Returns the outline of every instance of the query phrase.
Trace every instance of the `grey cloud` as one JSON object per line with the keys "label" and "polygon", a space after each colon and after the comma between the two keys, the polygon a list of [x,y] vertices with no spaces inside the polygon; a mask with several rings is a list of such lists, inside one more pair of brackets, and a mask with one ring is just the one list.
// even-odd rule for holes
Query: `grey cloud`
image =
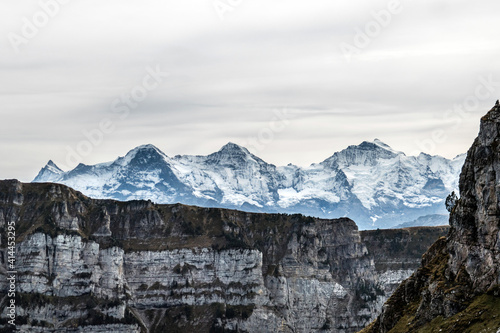
{"label": "grey cloud", "polygon": [[[352,43],[356,28],[361,28],[373,18],[371,12],[386,8],[388,2],[384,0],[351,2],[343,1],[245,1],[221,22],[209,1],[168,2],[153,0],[138,2],[127,0],[74,2],[67,5],[16,55],[4,37],[0,42],[0,74],[3,80],[0,84],[0,155],[0,178],[18,178],[28,181],[49,158],[64,164],[67,146],[73,147],[84,138],[81,130],[95,128],[103,118],[110,118],[116,127],[82,162],[95,163],[110,160],[139,144],[151,143],[171,154],[210,154],[228,141],[241,142],[255,135],[272,120],[274,109],[292,109],[294,118],[263,150],[254,152],[269,162],[279,165],[291,162],[304,165],[320,161],[348,145],[378,137],[396,149],[411,152],[420,149],[416,142],[428,139],[434,130],[446,131],[447,141],[437,144],[432,152],[450,157],[467,149],[477,133],[478,119],[500,95],[500,87],[455,128],[453,121],[444,119],[444,112],[474,93],[480,76],[492,75],[500,82],[496,22],[500,4],[492,0],[483,0],[473,3],[465,0],[401,1],[404,9],[354,60],[348,63],[339,48],[341,42]],[[172,74],[123,120],[111,111],[111,102],[142,82],[147,66],[157,66]],[[0,31],[0,35],[20,31],[23,16],[29,17],[39,8],[36,1],[22,2],[7,0],[0,14],[4,27]]]}

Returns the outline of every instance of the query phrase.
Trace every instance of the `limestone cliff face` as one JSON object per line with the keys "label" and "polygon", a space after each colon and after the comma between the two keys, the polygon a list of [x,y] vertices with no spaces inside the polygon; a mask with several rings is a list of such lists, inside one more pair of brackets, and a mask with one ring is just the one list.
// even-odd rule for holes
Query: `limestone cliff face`
{"label": "limestone cliff face", "polygon": [[451,230],[448,236],[435,243],[424,256],[421,268],[411,277],[400,285],[393,296],[389,299],[378,319],[366,332],[410,332],[429,331],[464,332],[496,332],[500,327],[500,202],[500,107],[497,105],[482,118],[479,135],[468,152],[460,178],[460,198],[450,215]]}
{"label": "limestone cliff face", "polygon": [[[353,332],[365,327],[380,311],[382,305],[397,284],[411,274],[426,246],[445,233],[447,228],[404,229],[399,239],[388,231],[359,232],[354,222],[348,219],[323,220],[304,217],[300,215],[256,214],[220,209],[199,208],[181,205],[157,205],[147,201],[120,202],[109,200],[93,200],[63,185],[51,184],[23,184],[17,181],[0,181],[0,227],[4,232],[7,222],[16,222],[17,317],[18,329],[27,332],[72,332],[75,327],[91,332]],[[6,239],[3,231],[0,249],[1,268],[0,275],[5,275],[6,253]],[[8,284],[3,276],[0,280],[0,295],[5,306]],[[393,249],[389,255],[381,252],[385,232]],[[9,330],[5,310],[0,316],[1,330]],[[413,242],[422,247],[407,246]]]}
{"label": "limestone cliff face", "polygon": [[386,295],[391,295],[403,280],[412,275],[415,270],[420,267],[422,256],[439,236],[443,236],[447,234],[450,226],[439,226],[437,227],[416,227],[397,229],[375,230],[368,230],[360,231],[362,241],[367,247],[368,251],[373,258],[375,263],[375,269],[379,284],[383,287]]}

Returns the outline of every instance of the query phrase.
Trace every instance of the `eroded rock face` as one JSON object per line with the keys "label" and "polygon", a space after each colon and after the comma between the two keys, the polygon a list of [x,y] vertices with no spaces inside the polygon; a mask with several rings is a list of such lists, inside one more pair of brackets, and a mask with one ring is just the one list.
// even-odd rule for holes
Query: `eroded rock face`
{"label": "eroded rock face", "polygon": [[[443,238],[436,242],[423,257],[422,265],[414,275],[402,283],[386,304],[380,316],[367,332],[389,332],[392,328],[396,332],[416,332],[420,329],[428,329],[433,324],[432,329],[450,332],[462,332],[474,325],[482,325],[476,327],[471,331],[494,332],[500,327],[500,301],[499,297],[500,269],[500,107],[497,105],[481,119],[480,133],[469,150],[460,177],[460,197],[450,216],[451,229],[447,238]],[[439,316],[446,318],[439,324],[430,322]]]}
{"label": "eroded rock face", "polygon": [[[348,219],[324,220],[309,218],[298,215],[256,214],[228,210],[201,208],[178,205],[158,205],[145,201],[119,202],[108,200],[92,200],[62,185],[48,184],[25,184],[15,181],[0,181],[0,228],[12,221],[16,222],[17,242],[16,257],[19,328],[25,331],[71,332],[76,325],[89,332],[235,331],[250,332],[354,332],[368,324],[379,312],[382,305],[397,283],[408,276],[423,251],[408,251],[407,245],[396,246],[389,256],[375,252],[387,231],[379,231],[375,237],[368,232],[360,235],[354,222]],[[405,236],[390,241],[403,244],[412,243],[408,237],[421,240],[419,229],[402,231]],[[429,243],[446,232],[446,228],[427,228],[431,232],[422,237]],[[5,237],[2,234],[0,257],[4,268],[6,258]],[[0,281],[0,290],[4,297],[9,286],[3,277]],[[6,310],[0,316],[1,324],[6,325]]]}
{"label": "eroded rock face", "polygon": [[421,259],[421,254],[427,251],[437,237],[446,235],[449,229],[448,225],[430,228],[422,227],[415,227],[399,229],[377,230],[369,230],[361,231],[362,242],[366,245],[369,252],[374,260],[379,284],[383,287],[386,294],[389,295],[395,290],[402,281],[411,276],[416,269],[420,267]]}
{"label": "eroded rock face", "polygon": [[481,119],[480,133],[468,153],[460,178],[460,200],[451,215],[450,222],[452,229],[448,243],[448,249],[450,253],[449,263],[450,267],[449,272],[452,278],[464,270],[470,279],[472,289],[478,293],[484,292],[496,284],[500,284],[500,145],[500,107],[497,106]]}

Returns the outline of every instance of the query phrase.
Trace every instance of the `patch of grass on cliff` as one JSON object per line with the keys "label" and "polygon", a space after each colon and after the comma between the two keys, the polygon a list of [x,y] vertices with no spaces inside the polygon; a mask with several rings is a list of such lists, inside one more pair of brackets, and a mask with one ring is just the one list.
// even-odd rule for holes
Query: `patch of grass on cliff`
{"label": "patch of grass on cliff", "polygon": [[498,286],[487,293],[475,298],[471,304],[464,310],[449,318],[438,317],[417,331],[419,333],[445,332],[450,333],[487,333],[489,332],[496,333],[500,326],[500,287]]}
{"label": "patch of grass on cliff", "polygon": [[[412,328],[411,323],[413,319],[413,315],[407,314],[398,321],[397,325],[392,328],[388,333],[401,333],[405,332],[424,333],[446,332],[447,333],[496,333],[500,325],[500,298],[499,293],[500,287],[497,286],[494,290],[475,298],[471,304],[464,310],[449,318],[443,318],[441,315],[430,322],[419,328]],[[371,327],[369,327],[361,332],[369,332]],[[419,304],[417,303],[411,305],[412,307]]]}
{"label": "patch of grass on cliff", "polygon": [[[410,332],[411,329],[410,326],[413,321],[415,317],[415,314],[418,308],[419,303],[418,301],[407,305],[408,309],[405,313],[403,317],[401,317],[397,323],[390,331],[392,333],[397,333]],[[370,331],[365,331],[368,332]]]}

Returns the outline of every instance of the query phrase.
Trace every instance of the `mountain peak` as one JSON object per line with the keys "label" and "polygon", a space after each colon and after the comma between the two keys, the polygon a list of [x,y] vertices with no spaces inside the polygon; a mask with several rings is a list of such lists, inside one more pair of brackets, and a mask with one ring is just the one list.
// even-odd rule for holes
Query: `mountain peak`
{"label": "mountain peak", "polygon": [[403,152],[394,150],[393,148],[379,139],[376,138],[372,141],[364,141],[357,147],[362,147],[364,148],[369,147],[380,148],[386,150],[390,152],[398,155],[401,154],[405,155],[404,154]]}
{"label": "mountain peak", "polygon": [[230,142],[225,145],[218,151],[207,156],[207,161],[210,163],[224,165],[239,166],[244,165],[251,161],[259,163],[265,163],[264,161],[250,153],[246,148]]}
{"label": "mountain peak", "polygon": [[373,143],[380,147],[387,149],[393,150],[392,149],[390,146],[379,139],[377,138],[376,137],[373,141]]}
{"label": "mountain peak", "polygon": [[167,158],[167,155],[165,154],[159,149],[155,146],[151,144],[146,144],[135,147],[131,150],[123,157],[119,158],[113,162],[123,166],[128,164],[134,160],[141,159],[144,163],[148,160],[155,159],[160,159]]}
{"label": "mountain peak", "polygon": [[151,144],[145,144],[136,147],[129,151],[126,156],[131,156],[132,158],[139,153],[150,153],[157,154],[162,156],[166,156],[160,149],[155,146]]}
{"label": "mountain peak", "polygon": [[364,141],[358,145],[352,145],[341,151],[334,154],[321,163],[324,165],[334,169],[340,167],[340,168],[355,165],[375,166],[380,159],[390,159],[400,155],[405,155],[404,153],[393,149],[388,145],[376,138],[374,141]]}
{"label": "mountain peak", "polygon": [[135,151],[150,150],[155,150],[163,154],[157,147],[151,144],[145,144],[143,145],[137,146],[137,147],[131,150],[131,152]]}
{"label": "mountain peak", "polygon": [[38,174],[33,181],[33,182],[46,181],[55,181],[60,175],[64,173],[64,171],[59,168],[52,160],[49,160],[45,166],[40,170]]}
{"label": "mountain peak", "polygon": [[218,152],[221,153],[239,153],[244,152],[242,153],[250,154],[248,150],[245,148],[234,143],[230,142],[229,142],[223,146]]}
{"label": "mountain peak", "polygon": [[55,170],[53,171],[64,172],[51,160],[49,160],[46,165],[45,167],[48,168]]}

